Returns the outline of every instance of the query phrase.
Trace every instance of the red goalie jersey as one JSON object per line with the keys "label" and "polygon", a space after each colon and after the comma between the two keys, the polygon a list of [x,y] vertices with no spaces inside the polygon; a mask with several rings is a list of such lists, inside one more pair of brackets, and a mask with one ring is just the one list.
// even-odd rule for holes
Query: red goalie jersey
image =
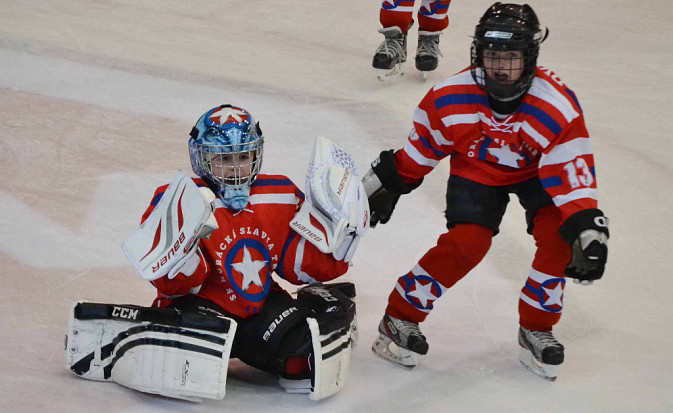
{"label": "red goalie jersey", "polygon": [[516,112],[499,121],[490,108],[487,94],[474,81],[468,68],[432,88],[420,103],[414,114],[414,126],[405,147],[396,153],[395,162],[400,175],[409,183],[416,182],[428,173],[445,157],[451,155],[451,173],[483,184],[496,186],[517,183],[538,176],[544,187],[560,210],[564,219],[580,210],[597,207],[596,185],[593,154],[581,109],[574,95],[553,72],[538,67],[531,87]]}
{"label": "red goalie jersey", "polygon": [[[195,272],[189,276],[179,273],[172,280],[165,276],[152,282],[159,292],[152,306],[163,307],[169,305],[173,298],[190,294],[194,294],[214,302],[231,314],[245,319],[259,313],[270,290],[281,288],[271,277],[273,271],[292,284],[304,284],[327,281],[346,273],[348,266],[346,262],[338,261],[330,254],[323,253],[291,229],[289,224],[304,201],[304,195],[289,178],[279,175],[267,175],[259,174],[251,188],[249,202],[245,209],[237,212],[227,208],[217,199],[214,214],[219,227],[206,239],[200,239],[199,252],[201,261]],[[166,189],[167,185],[157,188],[151,204],[143,216],[143,223],[150,214]],[[203,180],[194,177],[194,182],[199,186],[207,186]]]}

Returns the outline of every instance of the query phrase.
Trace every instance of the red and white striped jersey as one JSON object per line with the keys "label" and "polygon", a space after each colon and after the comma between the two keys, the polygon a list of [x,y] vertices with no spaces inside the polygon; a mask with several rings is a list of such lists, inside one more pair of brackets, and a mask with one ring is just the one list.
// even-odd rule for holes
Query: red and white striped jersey
{"label": "red and white striped jersey", "polygon": [[432,88],[421,101],[414,113],[414,126],[404,148],[395,154],[395,163],[400,174],[407,183],[416,182],[437,166],[440,160],[450,155],[451,173],[483,184],[499,186],[511,184],[538,177],[565,219],[577,211],[597,207],[596,184],[593,155],[581,108],[573,92],[550,70],[538,66],[535,79],[516,112],[502,120],[496,118],[489,105],[487,93],[474,82],[469,68],[450,77]]}
{"label": "red and white striped jersey", "polygon": [[[195,272],[190,277],[180,273],[174,278],[163,277],[152,282],[158,293],[153,305],[160,307],[168,306],[175,297],[194,294],[214,302],[228,312],[245,319],[260,312],[269,291],[281,288],[272,278],[273,272],[291,283],[298,285],[332,280],[348,271],[348,263],[335,260],[331,254],[324,254],[290,228],[289,224],[304,201],[304,195],[289,178],[281,175],[269,175],[259,174],[251,188],[249,203],[243,211],[236,211],[226,208],[218,198],[214,214],[219,227],[206,239],[200,239],[199,250],[201,262]],[[143,221],[149,216],[166,189],[167,185],[157,188],[151,204],[143,216]],[[199,186],[207,186],[203,180],[194,178],[195,183]]]}

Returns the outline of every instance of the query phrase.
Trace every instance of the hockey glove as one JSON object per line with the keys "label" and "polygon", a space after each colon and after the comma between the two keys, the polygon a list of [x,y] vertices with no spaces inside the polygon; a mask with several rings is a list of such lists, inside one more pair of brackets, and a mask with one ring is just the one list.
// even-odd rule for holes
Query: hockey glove
{"label": "hockey glove", "polygon": [[363,179],[363,184],[367,193],[371,216],[370,221],[370,226],[374,227],[379,223],[384,224],[388,222],[391,216],[397,202],[402,194],[408,194],[414,189],[421,185],[422,178],[418,183],[411,185],[404,182],[398,172],[394,162],[394,150],[382,151],[378,158],[372,163],[370,170]]}
{"label": "hockey glove", "polygon": [[559,231],[561,236],[572,247],[572,257],[564,272],[567,277],[574,278],[576,283],[588,285],[594,281],[601,278],[604,272],[608,253],[607,241],[609,237],[608,220],[599,209],[588,209],[573,214],[562,224]]}

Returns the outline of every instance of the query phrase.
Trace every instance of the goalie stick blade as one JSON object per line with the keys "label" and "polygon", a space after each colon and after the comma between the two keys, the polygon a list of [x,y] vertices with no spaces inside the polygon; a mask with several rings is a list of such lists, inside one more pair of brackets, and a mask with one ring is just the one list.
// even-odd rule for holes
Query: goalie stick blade
{"label": "goalie stick blade", "polygon": [[[372,346],[372,351],[378,356],[385,360],[405,369],[410,370],[414,368],[417,364],[418,353],[416,353],[400,347],[394,344],[388,337],[383,334],[379,333],[379,335]],[[396,349],[399,354],[393,352],[390,347],[392,344]]]}
{"label": "goalie stick blade", "polygon": [[556,365],[551,365],[539,362],[535,359],[531,351],[525,348],[521,347],[520,350],[519,359],[522,365],[530,371],[538,376],[543,378],[546,380],[554,382],[557,379],[558,369]]}

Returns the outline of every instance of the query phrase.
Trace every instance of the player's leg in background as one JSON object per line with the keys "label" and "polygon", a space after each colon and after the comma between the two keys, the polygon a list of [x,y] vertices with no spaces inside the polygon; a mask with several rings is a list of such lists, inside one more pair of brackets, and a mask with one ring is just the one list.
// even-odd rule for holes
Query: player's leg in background
{"label": "player's leg in background", "polygon": [[378,31],[384,35],[384,40],[378,47],[375,52],[372,63],[373,67],[379,70],[379,80],[384,80],[403,74],[401,66],[407,59],[407,33],[413,22],[413,16],[414,0],[384,0],[381,5],[380,14],[380,21],[382,28]]}
{"label": "player's leg in background", "polygon": [[415,60],[415,65],[418,70],[425,72],[435,70],[438,66],[439,57],[442,56],[439,46],[439,39],[441,34],[449,25],[448,10],[452,0],[423,0],[418,12],[419,33],[417,50]]}

